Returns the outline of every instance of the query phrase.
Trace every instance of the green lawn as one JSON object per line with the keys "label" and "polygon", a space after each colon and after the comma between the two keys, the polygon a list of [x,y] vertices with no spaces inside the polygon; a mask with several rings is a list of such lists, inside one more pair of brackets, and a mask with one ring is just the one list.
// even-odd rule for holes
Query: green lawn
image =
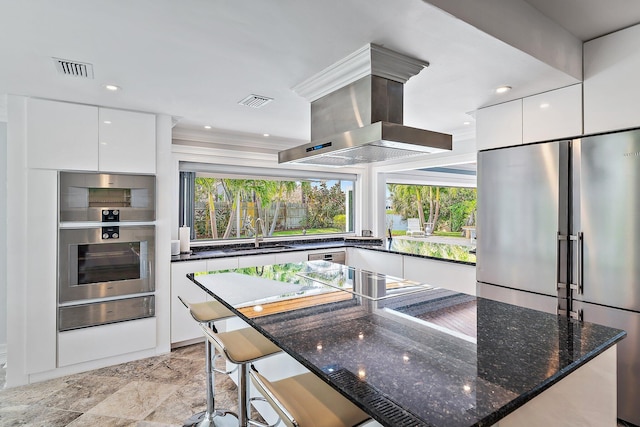
{"label": "green lawn", "polygon": [[[448,237],[462,237],[461,231],[451,232],[436,231],[431,234],[435,236]],[[406,235],[406,231],[404,230],[392,230],[392,236],[401,236]]]}
{"label": "green lawn", "polygon": [[[343,231],[337,228],[313,228],[308,230],[307,228],[306,235],[322,234],[333,233],[339,233]],[[277,231],[273,233],[273,236],[280,236],[301,235],[302,231],[298,229],[291,230]]]}

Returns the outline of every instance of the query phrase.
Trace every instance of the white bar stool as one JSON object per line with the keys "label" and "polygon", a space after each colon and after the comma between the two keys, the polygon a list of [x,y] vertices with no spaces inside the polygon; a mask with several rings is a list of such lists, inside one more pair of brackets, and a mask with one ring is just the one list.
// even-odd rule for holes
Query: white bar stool
{"label": "white bar stool", "polygon": [[[294,376],[271,382],[264,378],[252,364],[250,375],[253,384],[277,413],[283,423],[288,427],[348,427],[360,425],[371,420],[369,415],[363,411],[317,376],[311,372]],[[264,427],[265,425],[252,420],[251,424]]]}
{"label": "white bar stool", "polygon": [[[183,427],[234,427],[238,426],[238,419],[236,414],[227,410],[219,409],[215,409],[215,387],[214,372],[224,373],[227,374],[227,372],[216,370],[214,366],[215,352],[212,351],[212,347],[209,340],[205,340],[207,396],[207,408],[204,412],[197,413],[192,416],[184,423]],[[206,324],[210,328],[215,331],[215,327],[214,322],[234,317],[234,313],[221,303],[215,300],[197,303],[190,303],[178,296],[178,298],[189,310],[191,315],[201,326]]]}
{"label": "white bar stool", "polygon": [[232,363],[238,365],[238,425],[241,427],[247,427],[249,424],[249,416],[250,402],[249,385],[248,364],[263,358],[281,352],[280,348],[256,330],[250,327],[221,333],[217,333],[205,325],[201,324],[205,336],[216,348],[223,355]]}

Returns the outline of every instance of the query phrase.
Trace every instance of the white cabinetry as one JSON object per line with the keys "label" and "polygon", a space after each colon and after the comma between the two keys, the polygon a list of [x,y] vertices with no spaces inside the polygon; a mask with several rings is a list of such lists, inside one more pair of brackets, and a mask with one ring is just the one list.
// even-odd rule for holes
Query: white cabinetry
{"label": "white cabinetry", "polygon": [[640,86],[637,79],[640,74],[640,24],[584,43],[584,130],[586,134],[636,127],[640,126],[640,115],[638,109],[640,94]]}
{"label": "white cabinetry", "polygon": [[399,277],[403,278],[403,256],[398,254],[393,254],[371,250],[355,248],[347,248],[346,264],[353,267],[373,272]]}
{"label": "white cabinetry", "polygon": [[156,345],[156,318],[141,319],[63,332],[58,334],[58,366],[62,367],[143,350],[153,349]]}
{"label": "white cabinetry", "polygon": [[25,289],[27,304],[25,310],[25,316],[28,321],[25,326],[25,372],[31,374],[56,369],[57,303],[56,263],[57,243],[57,222],[55,213],[57,206],[57,172],[52,170],[38,170],[34,169],[27,172],[27,223],[29,231],[26,236],[29,256],[26,260],[26,281],[23,285]]}
{"label": "white cabinetry", "polygon": [[28,99],[27,108],[27,143],[28,167],[43,169],[143,173],[155,174],[156,170],[156,144],[155,115],[151,114],[125,111],[56,101],[36,99]]}
{"label": "white cabinetry", "polygon": [[582,84],[577,84],[563,88],[528,97],[523,99],[523,127],[522,131],[524,143],[552,140],[582,135]]}
{"label": "white cabinetry", "polygon": [[129,172],[155,174],[156,170],[156,149],[155,116],[151,114],[103,108],[99,108],[99,170],[110,172]]}
{"label": "white cabinetry", "polygon": [[189,302],[199,302],[207,300],[207,294],[201,289],[186,277],[186,274],[203,271],[207,271],[206,261],[191,261],[189,262],[179,262],[171,264],[171,343],[175,343],[190,340],[202,336],[202,333],[197,324],[191,316],[187,308],[179,301],[178,296]]}
{"label": "white cabinetry", "polygon": [[238,257],[238,267],[242,268],[245,267],[260,266],[267,265],[271,265],[276,263],[276,254],[265,254],[246,256]]}
{"label": "white cabinetry", "polygon": [[198,325],[191,316],[188,310],[179,300],[178,295],[188,302],[200,302],[212,299],[207,293],[186,277],[187,273],[193,273],[220,270],[234,268],[238,268],[238,258],[223,258],[209,260],[178,262],[171,263],[171,344],[187,342],[202,338],[202,332]]}
{"label": "white cabinetry", "polygon": [[98,169],[98,107],[38,99],[28,99],[27,106],[27,146],[28,168],[34,168],[68,170],[85,170],[94,171]]}
{"label": "white cabinetry", "polygon": [[478,110],[476,116],[476,145],[479,150],[511,146],[535,142],[575,137],[583,134],[582,105],[582,84],[578,84],[550,91]]}
{"label": "white cabinetry", "polygon": [[516,100],[493,106],[484,108],[478,110],[476,116],[476,145],[478,150],[517,145],[522,144],[522,118],[523,120],[522,99]]}
{"label": "white cabinetry", "polygon": [[476,282],[475,265],[470,265],[410,256],[404,256],[404,279],[421,282],[426,284],[472,295],[476,295]]}
{"label": "white cabinetry", "polygon": [[307,261],[309,252],[307,251],[295,251],[293,252],[288,252],[276,253],[275,258],[275,264],[291,263],[295,263]]}

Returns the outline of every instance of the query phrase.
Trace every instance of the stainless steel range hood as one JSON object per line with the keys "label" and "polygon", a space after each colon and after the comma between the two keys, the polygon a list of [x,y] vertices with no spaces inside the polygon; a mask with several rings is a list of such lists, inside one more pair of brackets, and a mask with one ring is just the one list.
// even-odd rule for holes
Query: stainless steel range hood
{"label": "stainless steel range hood", "polygon": [[[279,163],[296,163],[331,166],[345,166],[383,161],[448,150],[452,149],[452,139],[451,135],[410,127],[403,125],[403,97],[404,83],[412,74],[407,76],[406,66],[407,60],[412,61],[412,65],[419,64],[418,71],[428,64],[375,45],[367,45],[370,63],[369,74],[311,102],[311,142],[279,152]],[[378,58],[387,65],[405,65],[404,76],[388,72],[376,62]]]}

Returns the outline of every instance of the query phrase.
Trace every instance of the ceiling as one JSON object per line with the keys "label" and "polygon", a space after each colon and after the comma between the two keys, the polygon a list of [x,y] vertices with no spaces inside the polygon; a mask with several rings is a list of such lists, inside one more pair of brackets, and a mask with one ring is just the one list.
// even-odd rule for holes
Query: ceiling
{"label": "ceiling", "polygon": [[[167,114],[177,119],[177,128],[202,130],[204,125],[212,126],[211,132],[241,133],[263,138],[265,148],[279,140],[294,145],[310,136],[310,103],[290,89],[370,42],[431,62],[429,66],[406,83],[404,124],[454,134],[454,139],[474,136],[473,112],[480,107],[572,84],[580,80],[530,55],[423,0],[324,0],[318,3],[307,0],[20,0],[0,0],[0,58],[0,94],[16,94]],[[636,0],[528,0],[529,4],[583,41],[640,22],[640,3]],[[94,79],[65,76],[56,71],[52,57],[93,64]],[[250,93],[275,98],[259,110],[237,104]],[[487,0],[487,9],[518,1],[524,5],[524,0]],[[514,88],[508,95],[496,95],[493,89],[506,84]],[[118,92],[106,92],[104,85],[110,83],[122,87]],[[456,0],[460,4],[478,0]]]}

